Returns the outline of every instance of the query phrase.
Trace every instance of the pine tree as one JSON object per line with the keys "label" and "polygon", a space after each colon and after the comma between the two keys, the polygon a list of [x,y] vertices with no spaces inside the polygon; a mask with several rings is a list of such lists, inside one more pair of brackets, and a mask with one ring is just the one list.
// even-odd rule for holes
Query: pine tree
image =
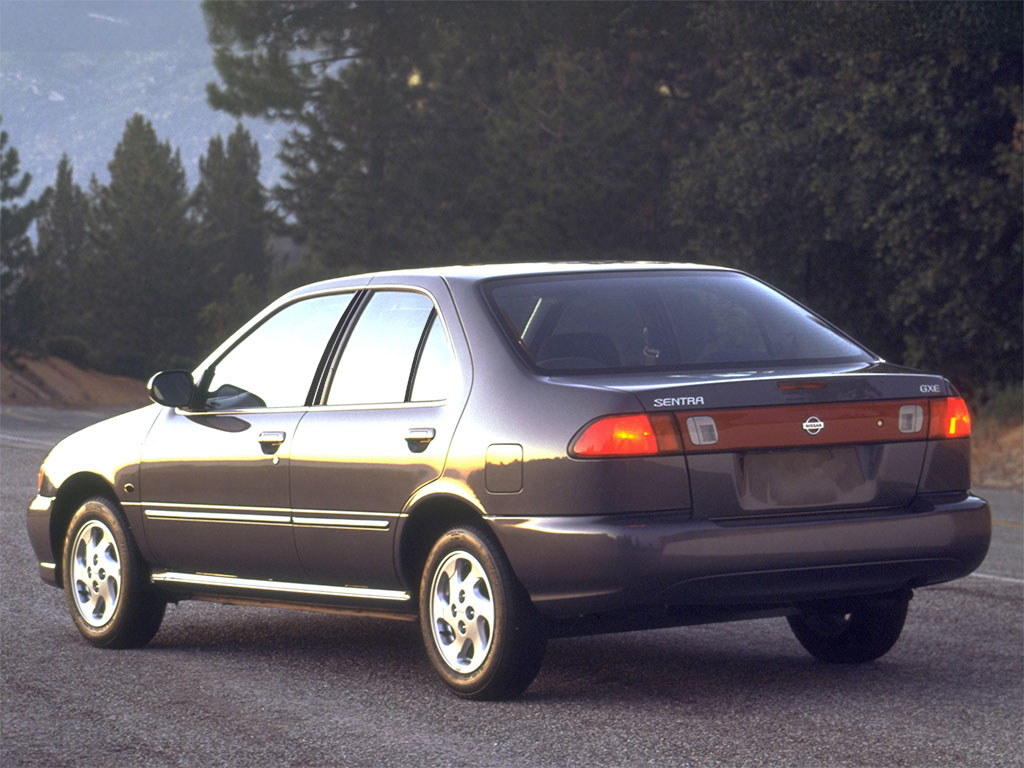
{"label": "pine tree", "polygon": [[205,0],[203,7],[222,85],[207,88],[211,105],[229,112],[287,121],[295,127],[280,154],[287,171],[274,197],[321,263],[347,269],[458,260],[474,261],[559,255],[679,257],[752,269],[854,330],[879,352],[966,378],[1019,380],[1021,283],[1021,3],[418,3],[362,2],[221,3]]}
{"label": "pine tree", "polygon": [[[203,7],[222,83],[207,88],[212,106],[231,112],[287,121],[295,126],[279,155],[287,171],[274,197],[321,261],[349,271],[465,258],[479,262],[516,251],[519,256],[585,251],[589,256],[628,249],[664,252],[668,207],[660,200],[668,185],[666,143],[659,131],[667,122],[649,114],[657,78],[635,64],[637,28],[649,25],[645,45],[659,36],[666,11],[663,3],[642,11],[623,3],[334,3],[242,4],[205,2]],[[565,129],[561,138],[550,141],[550,108],[555,105]],[[570,75],[566,88],[552,82],[554,69]]]}
{"label": "pine tree", "polygon": [[25,173],[19,178],[20,157],[16,148],[8,146],[9,137],[7,131],[0,131],[0,330],[3,340],[3,354],[12,355],[16,346],[31,347],[35,345],[36,325],[38,318],[38,308],[25,277],[33,256],[33,249],[28,233],[36,214],[36,201],[20,204],[16,201],[25,196],[31,183],[31,174]]}
{"label": "pine tree", "polygon": [[[848,4],[730,4],[729,35],[738,36],[745,53],[715,63],[706,76],[713,84],[708,127],[675,157],[674,213],[695,260],[743,267],[769,280],[852,331],[873,350],[894,361],[943,372],[966,391],[985,382],[1021,381],[1022,196],[1020,4],[909,3],[872,5]],[[757,31],[766,29],[773,44],[765,44]]]}
{"label": "pine tree", "polygon": [[385,267],[438,257],[450,260],[454,243],[477,232],[473,222],[474,201],[465,194],[480,165],[479,146],[484,136],[479,89],[467,86],[479,78],[490,84],[488,68],[463,64],[467,50],[456,45],[457,32],[448,21],[451,15],[471,17],[466,10],[447,4],[334,3],[246,4],[207,2],[203,7],[223,87],[209,86],[210,104],[238,116],[244,114],[292,122],[295,127],[279,155],[287,170],[274,198],[294,225],[293,231],[325,263],[346,271]]}
{"label": "pine tree", "polygon": [[44,191],[38,204],[36,257],[31,277],[37,286],[37,292],[45,313],[40,331],[47,351],[81,364],[89,364],[88,344],[80,335],[79,325],[82,302],[81,292],[75,289],[83,282],[88,240],[87,226],[88,202],[86,194],[73,180],[73,167],[65,153],[58,163],[55,184]]}
{"label": "pine tree", "polygon": [[650,242],[647,209],[652,192],[658,189],[654,135],[637,104],[623,97],[619,73],[612,71],[604,55],[598,52],[580,53],[558,50],[539,54],[536,70],[512,73],[507,79],[505,98],[488,115],[486,153],[490,160],[489,172],[474,183],[473,193],[500,214],[490,247],[501,256],[532,255],[546,252],[586,258],[615,253],[641,253],[657,244]]}
{"label": "pine tree", "polygon": [[197,242],[207,275],[208,287],[214,299],[202,312],[206,335],[203,340],[207,343],[215,342],[243,322],[265,303],[270,267],[268,244],[271,228],[271,216],[267,209],[266,193],[259,180],[260,156],[258,147],[244,127],[240,123],[225,143],[219,135],[211,139],[206,155],[199,160],[200,179],[191,199],[191,206],[198,222]]}
{"label": "pine tree", "polygon": [[109,166],[110,184],[92,184],[95,203],[89,219],[90,242],[89,280],[78,287],[87,300],[83,315],[91,341],[96,344],[98,363],[114,372],[144,376],[159,368],[186,366],[197,357],[196,332],[198,312],[208,298],[205,271],[197,258],[193,240],[194,225],[189,219],[186,179],[178,151],[172,150],[169,142],[159,142],[151,123],[138,113],[129,120]]}

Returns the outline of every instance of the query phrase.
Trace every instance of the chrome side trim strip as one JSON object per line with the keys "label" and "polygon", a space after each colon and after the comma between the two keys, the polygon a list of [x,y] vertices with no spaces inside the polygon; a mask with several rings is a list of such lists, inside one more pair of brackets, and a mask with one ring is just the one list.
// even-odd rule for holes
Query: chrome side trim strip
{"label": "chrome side trim strip", "polygon": [[228,576],[171,572],[152,573],[151,580],[155,583],[162,583],[212,587],[223,587],[231,589],[284,593],[298,595],[355,598],[407,602],[410,598],[408,592],[355,587],[347,587],[247,579]]}
{"label": "chrome side trim strip", "polygon": [[[291,509],[283,507],[266,507],[158,502],[129,502],[121,502],[126,506],[145,507],[145,517],[157,519],[178,519],[207,520],[215,522],[249,522],[282,523],[292,521],[292,515],[297,515],[305,522],[317,516],[323,516],[325,522],[335,520],[339,526],[344,522],[372,528],[386,528],[389,523],[381,518],[401,518],[403,513],[391,512],[369,512],[350,510],[308,509]],[[353,518],[373,518],[368,523]]]}
{"label": "chrome side trim strip", "polygon": [[356,516],[378,518],[397,518],[401,516],[400,513],[379,512],[369,512],[346,510],[312,509],[291,509],[293,515],[334,515],[350,517]]}
{"label": "chrome side trim strip", "polygon": [[250,506],[199,504],[172,502],[149,501],[139,504],[151,508],[162,508],[170,510],[211,510],[217,512],[224,510],[236,512],[276,513],[287,514],[291,511],[286,507],[258,507]]}
{"label": "chrome side trim strip", "polygon": [[38,567],[50,570],[56,570],[56,564],[49,562],[40,562]]}
{"label": "chrome side trim strip", "polygon": [[289,515],[280,515],[241,513],[221,513],[210,511],[162,510],[146,509],[144,513],[147,519],[158,520],[188,520],[197,522],[220,523],[232,523],[278,525],[286,525],[290,523],[291,519]]}
{"label": "chrome side trim strip", "polygon": [[295,517],[292,522],[298,526],[307,526],[348,529],[362,529],[387,530],[391,523],[387,520],[358,519],[344,518],[316,517]]}

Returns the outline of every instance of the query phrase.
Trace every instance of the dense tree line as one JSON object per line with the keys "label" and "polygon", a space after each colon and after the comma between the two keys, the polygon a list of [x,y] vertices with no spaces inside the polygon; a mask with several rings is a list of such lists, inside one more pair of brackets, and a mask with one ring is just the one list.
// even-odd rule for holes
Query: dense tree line
{"label": "dense tree line", "polygon": [[231,112],[288,121],[295,126],[282,151],[288,172],[274,196],[325,272],[415,264],[528,258],[678,258],[749,268],[833,318],[891,359],[942,369],[964,385],[1020,380],[1022,328],[1021,5],[1001,3],[684,4],[680,3],[548,4],[204,3],[222,85],[210,85],[210,102]]}
{"label": "dense tree line", "polygon": [[[163,178],[151,199],[130,186],[134,153],[119,147],[108,186],[80,192],[85,255],[44,256],[43,223],[56,201],[78,199],[59,184],[40,199],[38,267],[49,274],[79,262],[90,280],[121,264],[116,277],[71,313],[79,332],[56,324],[44,336],[90,338],[91,351],[114,344],[122,351],[101,356],[127,370],[192,356],[282,286],[316,277],[397,266],[532,259],[680,259],[742,267],[768,279],[830,317],[890,359],[944,371],[965,388],[1020,381],[1022,353],[1022,6],[1018,3],[569,3],[205,2],[203,7],[221,83],[208,86],[210,104],[233,114],[281,120],[293,127],[280,152],[287,173],[267,197],[248,172],[260,159],[244,135],[211,141],[197,189],[188,195],[176,156],[141,124],[126,129]],[[282,274],[273,270],[265,247],[271,223],[303,244],[306,257]],[[20,293],[58,291],[56,279],[39,286],[22,276]],[[69,279],[70,291],[81,293],[82,281]]]}
{"label": "dense tree line", "polygon": [[[102,185],[94,177],[85,191],[74,181],[72,163],[65,154],[58,164],[55,182],[36,200],[12,210],[11,217],[30,211],[36,222],[36,247],[26,237],[31,217],[19,228],[4,228],[3,353],[8,356],[27,351],[55,354],[86,366],[143,377],[159,367],[190,366],[228,330],[233,330],[262,303],[267,286],[271,218],[259,177],[260,157],[256,145],[241,124],[227,140],[214,136],[199,164],[199,183],[190,193],[179,153],[167,142],[160,142],[151,123],[139,114],[129,119],[109,166],[110,182]],[[12,174],[4,173],[4,190],[18,170],[15,149]],[[28,185],[25,179],[10,188],[23,197]],[[17,246],[9,249],[5,234],[17,235]]]}

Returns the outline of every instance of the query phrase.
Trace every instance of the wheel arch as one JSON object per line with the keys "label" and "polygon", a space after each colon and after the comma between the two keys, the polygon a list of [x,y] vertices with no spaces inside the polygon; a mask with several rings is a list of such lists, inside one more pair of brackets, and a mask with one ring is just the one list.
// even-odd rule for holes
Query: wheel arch
{"label": "wheel arch", "polygon": [[63,589],[63,550],[65,537],[72,518],[81,504],[91,497],[101,496],[119,505],[116,494],[108,481],[100,475],[88,472],[81,472],[68,477],[61,485],[57,492],[50,520],[50,538],[54,561],[57,565],[55,572],[56,585]]}
{"label": "wheel arch", "polygon": [[407,512],[396,535],[396,561],[401,579],[415,599],[418,594],[421,573],[429,553],[434,544],[445,531],[460,524],[480,528],[494,535],[481,509],[463,497],[447,493],[440,493],[418,500]]}

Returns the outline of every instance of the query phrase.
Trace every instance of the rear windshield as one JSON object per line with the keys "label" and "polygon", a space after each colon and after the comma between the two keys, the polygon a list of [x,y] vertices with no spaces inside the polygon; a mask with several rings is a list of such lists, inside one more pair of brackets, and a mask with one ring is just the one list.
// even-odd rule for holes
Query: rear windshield
{"label": "rear windshield", "polygon": [[603,371],[637,372],[651,369],[694,370],[796,365],[827,362],[868,362],[874,357],[817,316],[761,282],[743,274],[728,272],[618,272],[593,275],[558,275],[497,280],[485,284],[484,291],[501,324],[520,354],[537,370],[555,373],[581,373]]}

